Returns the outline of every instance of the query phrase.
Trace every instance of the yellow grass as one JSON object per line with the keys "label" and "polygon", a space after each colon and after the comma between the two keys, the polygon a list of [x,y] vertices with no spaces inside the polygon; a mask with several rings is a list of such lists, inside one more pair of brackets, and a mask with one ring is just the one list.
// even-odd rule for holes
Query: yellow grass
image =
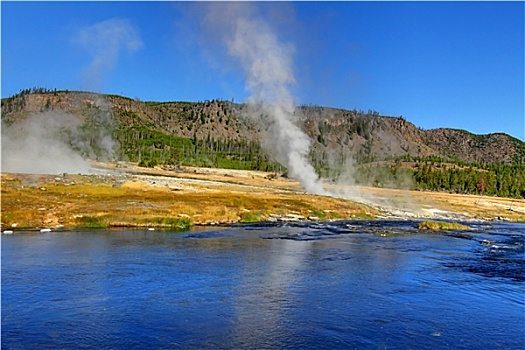
{"label": "yellow grass", "polygon": [[129,181],[118,187],[114,187],[109,184],[93,183],[89,176],[77,176],[76,184],[70,185],[54,181],[52,176],[40,176],[37,185],[24,186],[22,180],[24,176],[2,174],[2,211],[1,215],[2,227],[32,228],[49,227],[57,228],[131,226],[170,227],[184,228],[193,224],[227,224],[243,221],[253,221],[254,215],[264,221],[270,214],[316,216],[320,213],[325,213],[325,218],[348,218],[365,215],[375,211],[363,205],[340,199],[285,192],[238,191],[233,185],[217,184],[208,186],[209,191],[204,191],[197,186],[187,186],[185,190],[173,191],[166,187],[155,187],[139,181]]}
{"label": "yellow grass", "polygon": [[[305,194],[297,181],[280,178],[269,180],[266,173],[217,169],[190,168],[174,173],[157,168],[145,169],[131,165],[124,170],[142,173],[141,175],[127,175],[124,182],[118,182],[110,176],[88,176],[78,175],[56,176],[9,174],[1,174],[1,229],[22,228],[56,228],[129,226],[185,228],[190,225],[227,224],[242,222],[264,221],[272,215],[296,214],[305,217],[315,216],[321,220],[359,218],[373,218],[385,215],[380,210],[344,199]],[[525,222],[525,200],[429,192],[360,187],[352,189],[365,193],[372,201],[381,205],[412,212],[423,217],[433,217],[434,213],[456,213],[465,218],[492,220],[496,218],[514,221]]]}

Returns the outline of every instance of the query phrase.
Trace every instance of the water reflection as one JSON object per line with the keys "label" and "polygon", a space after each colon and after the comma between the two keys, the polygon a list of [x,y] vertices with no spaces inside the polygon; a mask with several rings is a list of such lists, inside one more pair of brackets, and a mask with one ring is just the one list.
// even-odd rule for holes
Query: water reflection
{"label": "water reflection", "polygon": [[[235,310],[235,328],[231,338],[234,343],[240,343],[249,348],[256,348],[259,344],[271,341],[277,347],[284,345],[274,341],[293,337],[293,329],[290,325],[289,314],[292,309],[297,308],[304,271],[303,266],[311,245],[304,242],[284,242],[270,241],[264,255],[260,255],[260,259],[246,259],[247,263],[241,267],[241,278],[236,289],[236,294],[233,306]],[[254,253],[247,250],[246,254]]]}
{"label": "water reflection", "polygon": [[[455,234],[419,234],[411,222],[343,222],[330,224],[255,225],[178,233],[136,231],[56,232],[48,234],[16,234],[2,239],[2,346],[6,348],[185,348],[428,348],[518,348],[522,345],[525,308],[522,278],[524,234],[511,225],[478,227],[465,239]],[[487,256],[496,258],[499,267],[488,274]]]}

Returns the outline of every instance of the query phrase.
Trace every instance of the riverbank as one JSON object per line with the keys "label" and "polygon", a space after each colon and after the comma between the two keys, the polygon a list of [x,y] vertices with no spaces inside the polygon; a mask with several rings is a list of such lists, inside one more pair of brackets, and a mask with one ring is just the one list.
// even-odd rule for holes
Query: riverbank
{"label": "riverbank", "polygon": [[[374,218],[378,211],[368,206],[341,199],[310,195],[282,187],[263,186],[268,180],[247,178],[245,185],[243,179],[226,176],[220,181],[209,175],[207,180],[199,179],[203,174],[188,173],[176,174],[120,173],[92,175],[46,175],[2,174],[2,230],[35,229],[107,228],[112,227],[157,227],[183,229],[193,225],[208,225],[233,224],[238,222],[320,220],[351,218]],[[260,180],[259,186],[253,183]]]}
{"label": "riverbank", "polygon": [[337,197],[305,194],[297,181],[262,172],[199,168],[148,169],[129,164],[110,165],[106,164],[96,164],[98,173],[87,175],[62,174],[58,175],[14,174],[1,173],[1,230],[53,229],[136,227],[185,229],[193,225],[228,225],[245,222],[355,219],[362,218],[444,218],[462,220],[492,220],[525,221],[525,200],[414,191],[408,191],[351,186],[330,188]]}

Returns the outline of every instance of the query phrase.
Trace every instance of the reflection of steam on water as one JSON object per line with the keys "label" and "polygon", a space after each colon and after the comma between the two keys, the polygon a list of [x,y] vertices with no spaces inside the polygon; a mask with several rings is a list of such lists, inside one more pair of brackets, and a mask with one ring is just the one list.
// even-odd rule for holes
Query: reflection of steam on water
{"label": "reflection of steam on water", "polygon": [[[237,322],[235,322],[234,338],[241,339],[243,347],[254,348],[261,344],[262,339],[288,338],[282,333],[286,331],[286,326],[290,321],[289,310],[304,301],[298,299],[298,295],[292,289],[301,284],[300,280],[304,277],[304,263],[311,251],[311,242],[304,242],[280,240],[272,240],[270,244],[270,253],[262,266],[258,261],[256,266],[247,265],[244,269],[243,278],[240,283],[234,305],[235,305]],[[248,258],[248,262],[255,262]],[[261,286],[265,287],[261,291]]]}

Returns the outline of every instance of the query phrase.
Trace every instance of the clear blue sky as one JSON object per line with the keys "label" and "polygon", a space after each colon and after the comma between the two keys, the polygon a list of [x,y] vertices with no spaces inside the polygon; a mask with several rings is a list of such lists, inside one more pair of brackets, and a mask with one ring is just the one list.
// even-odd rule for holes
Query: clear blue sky
{"label": "clear blue sky", "polygon": [[[504,132],[525,141],[524,110],[524,88],[525,2],[273,2],[256,4],[265,20],[274,28],[280,42],[293,48],[293,66],[296,83],[293,92],[297,104],[312,104],[349,109],[376,110],[382,115],[401,116],[423,128],[452,127],[480,134]],[[25,88],[40,87],[74,90],[78,89],[118,94],[147,101],[200,101],[217,98],[241,102],[247,97],[242,72],[221,48],[217,37],[200,29],[199,22],[205,12],[200,3],[146,2],[13,2],[1,1],[1,95],[6,98]]]}

